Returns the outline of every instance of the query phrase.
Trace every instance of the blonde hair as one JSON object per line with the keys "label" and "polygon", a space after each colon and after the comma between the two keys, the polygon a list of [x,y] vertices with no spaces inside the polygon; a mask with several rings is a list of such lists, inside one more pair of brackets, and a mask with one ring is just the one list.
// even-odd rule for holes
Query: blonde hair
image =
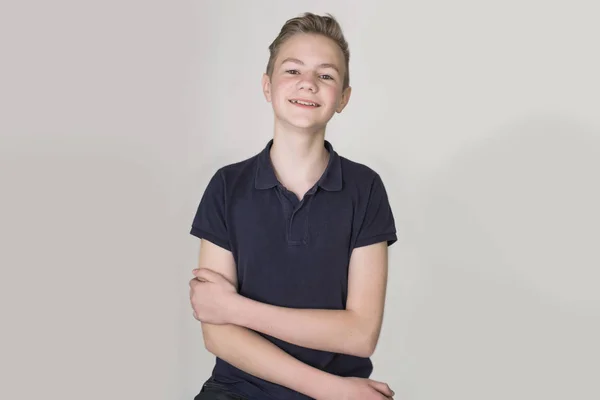
{"label": "blonde hair", "polygon": [[349,86],[349,60],[350,56],[348,43],[345,39],[340,25],[334,17],[330,14],[323,16],[318,15],[308,12],[299,16],[288,20],[283,26],[279,34],[269,47],[270,55],[266,70],[267,76],[272,77],[275,60],[282,44],[291,37],[297,34],[317,34],[332,39],[341,49],[345,59],[345,71],[343,85],[344,90]]}

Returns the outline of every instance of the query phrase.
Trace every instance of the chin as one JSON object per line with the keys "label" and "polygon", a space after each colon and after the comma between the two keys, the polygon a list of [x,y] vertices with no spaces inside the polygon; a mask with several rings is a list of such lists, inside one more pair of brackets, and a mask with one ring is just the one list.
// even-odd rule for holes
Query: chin
{"label": "chin", "polygon": [[313,121],[288,121],[288,124],[293,127],[299,129],[308,130],[312,130],[314,131],[322,129],[324,126],[324,124]]}
{"label": "chin", "polygon": [[322,129],[326,125],[322,121],[318,121],[314,119],[298,118],[278,118],[282,124],[292,127],[296,129],[311,130],[318,130]]}

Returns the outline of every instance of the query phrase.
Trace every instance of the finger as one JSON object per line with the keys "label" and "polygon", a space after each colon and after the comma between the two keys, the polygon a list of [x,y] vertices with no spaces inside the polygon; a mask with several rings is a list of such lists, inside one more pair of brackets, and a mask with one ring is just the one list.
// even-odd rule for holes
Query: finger
{"label": "finger", "polygon": [[207,281],[214,282],[218,280],[221,276],[221,275],[209,269],[205,268],[201,268],[196,271],[195,275],[197,279]]}
{"label": "finger", "polygon": [[192,270],[192,274],[194,274],[194,279],[201,282],[208,282],[208,280],[202,276],[198,276],[198,272],[202,270],[199,268],[195,268],[197,269]]}
{"label": "finger", "polygon": [[194,289],[198,284],[209,282],[209,281],[202,278],[192,278],[189,282],[189,284],[190,288]]}
{"label": "finger", "polygon": [[390,397],[394,396],[394,393],[389,386],[385,383],[372,380],[370,380],[369,383],[371,386],[384,395],[388,397]]}
{"label": "finger", "polygon": [[195,290],[197,287],[197,286],[202,284],[203,283],[207,282],[207,281],[202,280],[194,278],[195,279],[190,280],[190,281],[189,285],[191,290]]}

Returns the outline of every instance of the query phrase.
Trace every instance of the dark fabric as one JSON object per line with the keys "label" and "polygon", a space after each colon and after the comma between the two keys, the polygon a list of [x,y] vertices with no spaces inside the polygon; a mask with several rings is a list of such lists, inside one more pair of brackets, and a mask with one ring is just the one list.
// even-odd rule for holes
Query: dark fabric
{"label": "dark fabric", "polygon": [[[284,307],[310,309],[344,309],[346,305],[349,261],[354,248],[381,242],[391,245],[397,240],[394,218],[383,182],[378,174],[368,167],[339,156],[327,140],[325,145],[330,154],[328,166],[319,181],[300,199],[278,182],[270,158],[271,139],[262,152],[246,160],[220,168],[211,179],[203,195],[192,223],[191,234],[209,241],[232,252],[237,267],[238,289],[241,295],[261,302]],[[304,363],[339,376],[369,377],[372,371],[371,359],[310,349],[294,345],[261,333],[264,337]],[[213,376],[229,387],[254,399],[307,399],[302,394],[254,377],[217,358]]]}
{"label": "dark fabric", "polygon": [[204,384],[199,394],[194,397],[194,400],[249,400],[241,395],[235,393],[228,389],[226,385],[221,384],[217,382],[211,378]]}

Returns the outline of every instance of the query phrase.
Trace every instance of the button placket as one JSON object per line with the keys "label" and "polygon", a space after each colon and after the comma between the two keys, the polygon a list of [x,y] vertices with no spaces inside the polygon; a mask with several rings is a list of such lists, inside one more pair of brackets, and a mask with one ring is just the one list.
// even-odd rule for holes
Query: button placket
{"label": "button placket", "polygon": [[[289,191],[284,186],[278,185],[276,191],[283,209],[286,220],[286,238],[288,245],[304,245],[308,244],[309,238],[308,230],[309,212],[311,201],[317,190],[316,186],[306,193],[303,199],[299,200],[295,194]],[[298,223],[302,223],[302,227],[295,228]],[[296,235],[295,232],[302,232]],[[300,222],[297,218],[301,218]]]}
{"label": "button placket", "polygon": [[[288,243],[292,245],[306,245],[309,241],[309,233],[308,226],[310,207],[313,197],[314,191],[312,192],[308,192],[292,213],[289,220],[288,231]],[[297,224],[302,224],[302,226],[298,226]]]}

